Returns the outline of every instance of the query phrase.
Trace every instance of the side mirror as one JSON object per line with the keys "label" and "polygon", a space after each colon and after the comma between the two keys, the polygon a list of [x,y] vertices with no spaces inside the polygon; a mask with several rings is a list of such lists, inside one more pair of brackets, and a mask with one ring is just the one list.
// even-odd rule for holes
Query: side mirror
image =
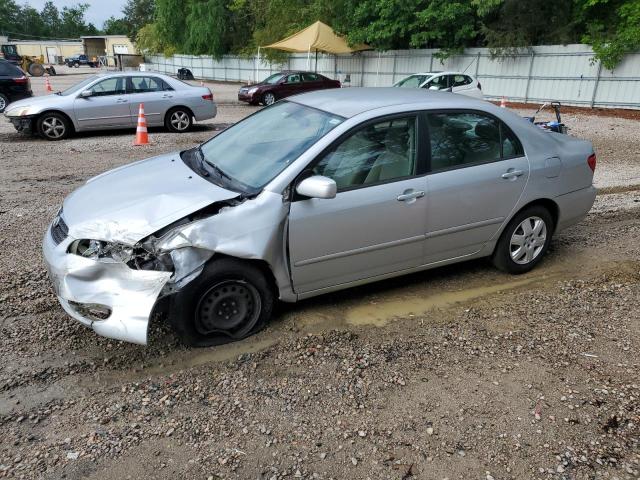
{"label": "side mirror", "polygon": [[441,89],[438,86],[434,85],[433,85],[428,88],[430,90],[432,90],[437,91]]}
{"label": "side mirror", "polygon": [[330,199],[335,198],[337,191],[337,186],[335,181],[327,177],[317,175],[306,178],[297,185],[296,192],[301,195],[306,197],[313,198]]}
{"label": "side mirror", "polygon": [[85,98],[91,97],[92,95],[92,91],[90,90],[85,90],[80,92],[80,97]]}

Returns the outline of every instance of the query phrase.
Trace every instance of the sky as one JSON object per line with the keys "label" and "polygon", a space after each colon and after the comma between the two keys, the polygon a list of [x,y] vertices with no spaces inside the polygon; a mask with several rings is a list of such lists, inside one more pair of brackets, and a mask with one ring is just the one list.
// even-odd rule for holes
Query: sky
{"label": "sky", "polygon": [[[101,28],[105,20],[111,16],[122,17],[122,8],[125,4],[127,0],[53,0],[53,2],[59,10],[66,6],[73,6],[82,3],[90,4],[85,16],[88,23],[93,23],[97,28]],[[19,1],[16,3],[25,4],[31,6],[41,12],[46,0],[27,0],[25,1]]]}

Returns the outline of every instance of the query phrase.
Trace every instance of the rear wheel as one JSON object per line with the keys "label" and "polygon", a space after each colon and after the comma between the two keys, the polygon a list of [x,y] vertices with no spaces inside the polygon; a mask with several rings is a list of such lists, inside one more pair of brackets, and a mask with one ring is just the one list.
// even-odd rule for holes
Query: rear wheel
{"label": "rear wheel", "polygon": [[275,94],[271,92],[268,92],[263,95],[262,101],[263,105],[268,106],[273,104],[276,100]]}
{"label": "rear wheel", "polygon": [[4,111],[9,103],[9,101],[8,97],[3,94],[0,93],[0,113],[4,112]]}
{"label": "rear wheel", "polygon": [[177,107],[167,112],[165,119],[165,126],[169,131],[173,132],[182,133],[187,131],[191,128],[192,124],[192,115],[190,111],[182,107]]}
{"label": "rear wheel", "polygon": [[73,66],[76,68],[79,68],[80,67],[80,63],[78,62],[74,62]]}
{"label": "rear wheel", "polygon": [[175,295],[173,302],[173,314],[170,318],[176,332],[186,345],[203,347],[222,344],[240,340],[254,334],[264,326],[271,316],[274,302],[274,296],[269,284],[263,273],[255,266],[235,259],[225,258],[209,263],[200,276]]}
{"label": "rear wheel", "polygon": [[68,119],[63,115],[53,112],[48,112],[38,117],[37,126],[38,133],[46,139],[52,141],[65,139],[71,134],[71,125]]}
{"label": "rear wheel", "polygon": [[496,267],[508,273],[519,274],[530,271],[541,261],[549,246],[553,232],[554,226],[553,218],[547,209],[541,206],[532,206],[521,211],[512,219],[502,234],[491,259]]}

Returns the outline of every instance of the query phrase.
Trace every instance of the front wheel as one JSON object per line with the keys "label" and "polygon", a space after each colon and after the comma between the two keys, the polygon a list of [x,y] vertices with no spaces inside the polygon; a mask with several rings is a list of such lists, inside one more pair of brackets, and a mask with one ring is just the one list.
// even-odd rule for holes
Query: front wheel
{"label": "front wheel", "polygon": [[268,106],[273,104],[276,100],[275,94],[271,92],[268,92],[263,95],[262,101],[263,105]]}
{"label": "front wheel", "polygon": [[169,131],[178,133],[182,133],[187,131],[191,128],[192,124],[192,119],[191,112],[183,108],[178,107],[171,110],[167,113],[165,120],[165,126]]}
{"label": "front wheel", "polygon": [[494,265],[501,270],[514,274],[519,274],[527,272],[534,268],[542,259],[547,250],[550,243],[554,228],[554,223],[551,215],[547,209],[542,206],[532,206],[521,211],[513,218],[501,235],[492,258]]}
{"label": "front wheel", "polygon": [[61,140],[68,137],[71,132],[71,125],[68,119],[63,115],[54,112],[46,113],[40,116],[37,122],[37,132],[46,139],[54,141],[57,140]]}
{"label": "front wheel", "polygon": [[206,266],[201,275],[175,295],[173,302],[171,320],[174,330],[186,345],[201,347],[223,344],[243,339],[259,331],[271,317],[274,303],[274,294],[264,274],[254,265],[231,258],[224,258],[211,262]]}
{"label": "front wheel", "polygon": [[3,94],[0,93],[0,113],[4,112],[4,111],[9,103],[9,100],[7,96]]}

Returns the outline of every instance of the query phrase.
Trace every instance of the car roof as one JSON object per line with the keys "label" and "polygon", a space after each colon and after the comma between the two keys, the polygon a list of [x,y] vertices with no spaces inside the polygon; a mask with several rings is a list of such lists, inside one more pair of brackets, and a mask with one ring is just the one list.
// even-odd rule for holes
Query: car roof
{"label": "car roof", "polygon": [[126,77],[135,76],[156,76],[166,78],[175,79],[175,78],[165,74],[157,72],[149,71],[151,72],[133,71],[117,71],[113,72],[101,72],[94,75],[97,77],[105,78],[115,76],[128,76]]}
{"label": "car roof", "polygon": [[389,87],[382,88],[378,87],[361,88],[357,87],[349,87],[315,91],[294,96],[288,98],[288,100],[333,114],[348,118],[370,110],[399,105],[407,105],[409,111],[412,107],[427,108],[477,108],[486,106],[486,102],[462,95],[445,92],[440,92],[421,89],[408,89]]}

